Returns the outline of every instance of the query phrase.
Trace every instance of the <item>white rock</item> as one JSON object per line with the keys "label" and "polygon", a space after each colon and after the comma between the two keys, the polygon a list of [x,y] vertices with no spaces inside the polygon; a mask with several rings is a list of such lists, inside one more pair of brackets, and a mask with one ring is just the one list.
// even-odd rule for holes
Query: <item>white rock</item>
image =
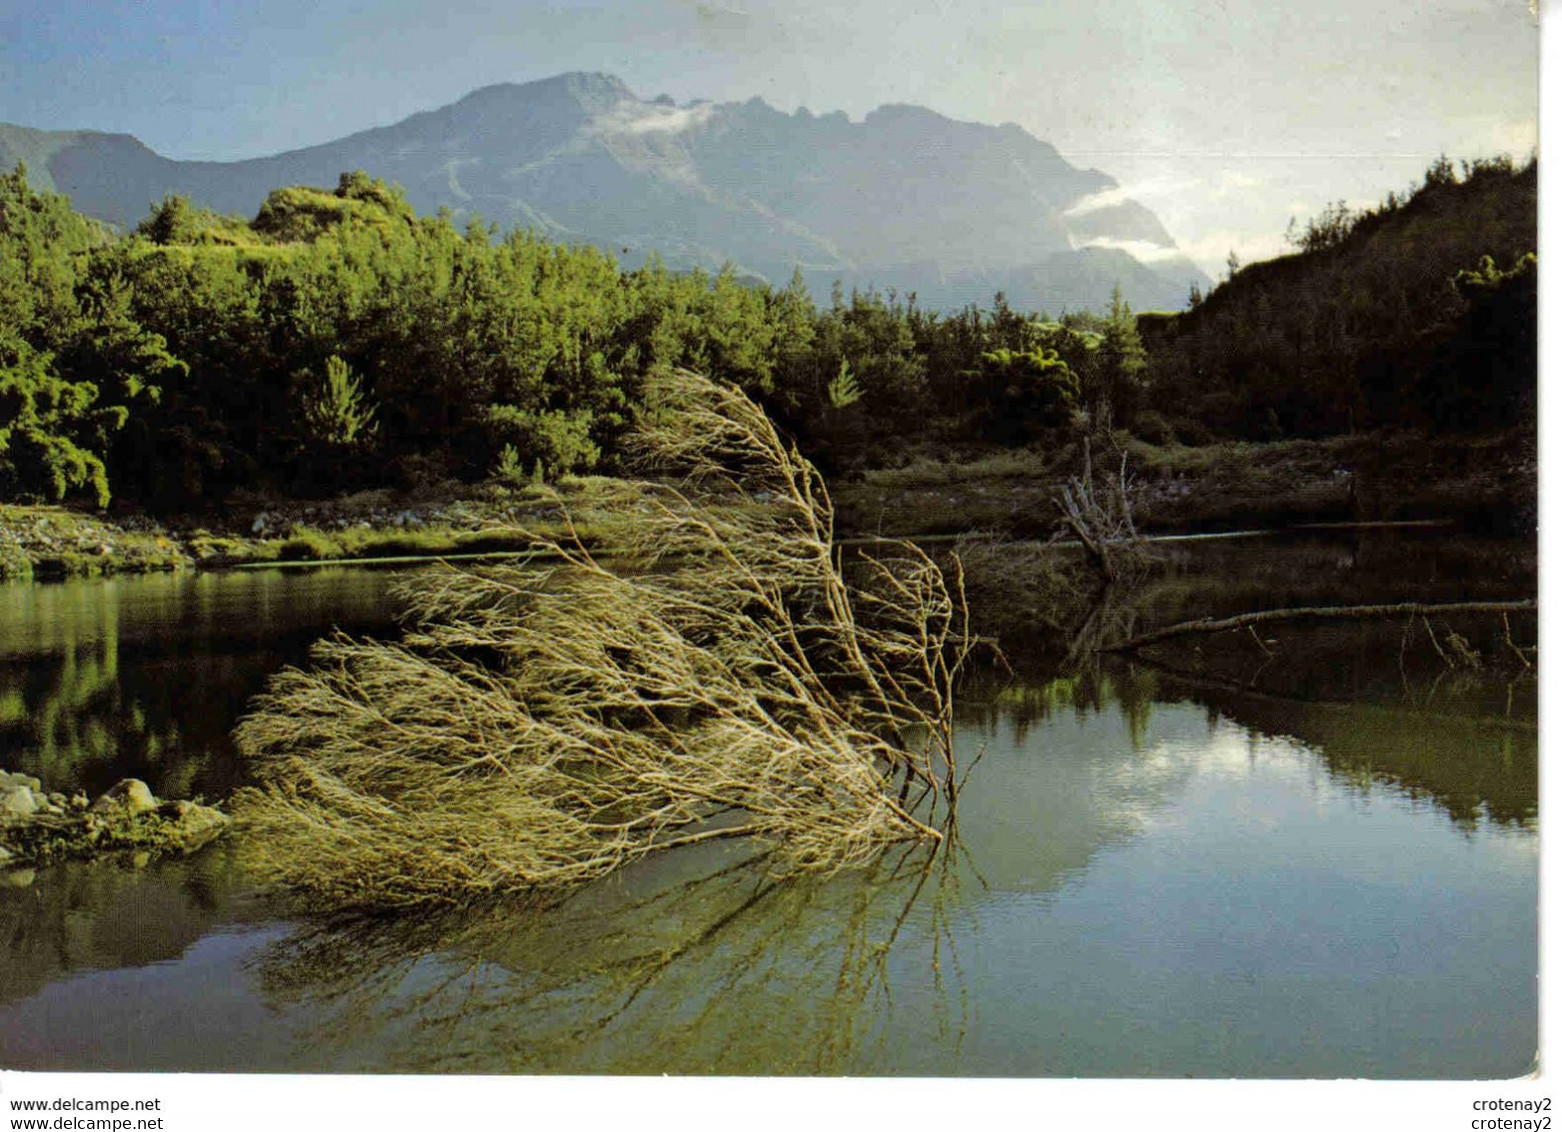
{"label": "white rock", "polygon": [[122,780],[94,802],[90,808],[93,813],[102,813],[114,810],[122,810],[134,814],[145,812],[156,808],[159,803],[145,783],[138,779],[131,778]]}
{"label": "white rock", "polygon": [[20,785],[6,788],[3,794],[0,794],[0,818],[26,818],[32,816],[40,809],[37,798],[28,786]]}

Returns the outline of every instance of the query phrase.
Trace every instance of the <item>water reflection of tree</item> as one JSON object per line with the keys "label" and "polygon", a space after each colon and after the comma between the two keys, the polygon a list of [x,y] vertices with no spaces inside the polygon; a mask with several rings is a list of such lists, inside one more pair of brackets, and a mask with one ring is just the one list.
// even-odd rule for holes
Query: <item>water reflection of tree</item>
{"label": "water reflection of tree", "polygon": [[1130,744],[1134,751],[1142,749],[1159,690],[1154,672],[1148,668],[1122,665],[1104,666],[1094,657],[1091,662],[1048,678],[1004,673],[992,668],[974,675],[965,688],[961,718],[991,731],[1001,721],[1011,726],[1017,742],[1023,742],[1032,728],[1068,710],[1081,717],[1117,708],[1128,728]]}
{"label": "water reflection of tree", "polygon": [[[159,793],[187,797],[200,787],[210,746],[191,741],[185,730],[203,731],[202,719],[210,717],[212,683],[222,681],[222,666],[207,664],[199,674],[159,672],[145,666],[125,670],[116,640],[108,639],[73,645],[60,655],[31,659],[24,664],[0,666],[0,750],[0,763],[38,776],[48,789],[96,791],[129,773],[150,780]],[[219,748],[225,745],[225,733],[213,723],[210,737]]]}
{"label": "water reflection of tree", "polygon": [[175,959],[227,916],[222,894],[229,886],[230,867],[225,853],[215,849],[188,859],[162,863],[140,869],[112,863],[64,863],[38,872],[26,886],[16,887],[0,882],[0,938],[5,944],[4,962],[0,962],[0,1002],[18,1001],[71,972],[84,969],[135,967]]}
{"label": "water reflection of tree", "polygon": [[1360,791],[1389,788],[1412,798],[1431,800],[1462,826],[1473,827],[1483,818],[1507,825],[1532,827],[1538,812],[1538,735],[1531,717],[1470,714],[1414,690],[1402,704],[1350,703],[1274,694],[1224,682],[1161,673],[1167,694],[1194,698],[1254,733],[1295,737],[1319,755],[1332,776]]}
{"label": "water reflection of tree", "polygon": [[1176,665],[1096,659],[1062,675],[1042,676],[1017,664],[1019,672],[975,677],[962,716],[989,729],[1006,720],[1020,740],[1033,727],[1067,710],[1083,716],[1116,709],[1127,724],[1133,749],[1140,750],[1156,704],[1188,700],[1203,705],[1213,720],[1221,716],[1259,735],[1290,736],[1317,753],[1333,777],[1359,791],[1387,788],[1414,799],[1430,799],[1460,825],[1472,826],[1484,818],[1504,824],[1531,827],[1538,812],[1538,738],[1535,718],[1537,686],[1533,672],[1498,669],[1450,671],[1439,663],[1394,664],[1398,628],[1358,628],[1309,644],[1302,633],[1287,634],[1272,658],[1239,641],[1193,658],[1183,649]]}
{"label": "water reflection of tree", "polygon": [[1432,799],[1462,825],[1488,817],[1502,823],[1530,825],[1537,806],[1537,681],[1528,657],[1536,638],[1535,618],[1470,615],[1390,622],[1288,623],[1157,643],[1134,663],[1103,659],[1101,650],[1148,627],[1267,608],[1400,600],[1457,600],[1512,596],[1534,592],[1533,546],[1426,535],[1364,531],[1348,537],[1323,536],[1270,544],[1242,540],[1163,547],[1159,574],[1135,587],[1089,587],[1051,550],[998,551],[971,588],[990,604],[976,613],[989,626],[1000,626],[1012,672],[964,700],[989,702],[970,711],[1008,717],[1020,733],[1062,709],[1098,713],[1115,705],[1128,723],[1135,749],[1140,747],[1154,702],[1186,698],[1259,733],[1293,736],[1318,752],[1333,776],[1357,789],[1391,788],[1411,797]]}
{"label": "water reflection of tree", "polygon": [[505,904],[432,919],[364,921],[312,927],[276,946],[259,962],[264,991],[275,1003],[299,1005],[316,1019],[304,1042],[332,1059],[341,1048],[373,1048],[376,1063],[407,1070],[831,1074],[881,1064],[899,974],[933,994],[934,1039],[957,1057],[966,1006],[949,913],[962,882],[956,847],[891,851],[870,868],[823,880],[771,878],[763,854],[730,864],[707,864],[693,876],[666,876],[660,867],[586,887],[554,909]]}
{"label": "water reflection of tree", "polygon": [[279,666],[303,658],[310,644],[331,624],[368,631],[393,620],[397,607],[385,597],[392,576],[344,570],[306,579],[263,572],[114,578],[8,587],[0,595],[0,767],[38,775],[48,789],[100,791],[126,775],[144,778],[159,795],[224,799],[243,777],[228,734],[234,717]]}
{"label": "water reflection of tree", "polygon": [[972,543],[961,547],[974,623],[981,632],[1000,637],[1005,648],[1015,653],[1046,656],[1048,662],[1067,671],[1086,663],[1101,647],[1130,638],[1144,628],[1273,608],[1390,603],[1409,600],[1440,602],[1535,596],[1534,543],[1463,539],[1442,532],[1362,531],[1346,533],[1157,544],[1155,573],[1131,585],[1101,586],[1076,553],[1043,544]]}
{"label": "water reflection of tree", "polygon": [[[10,611],[8,619],[21,630],[40,634],[40,653],[0,658],[0,764],[37,775],[49,790],[101,789],[113,783],[121,766],[153,781],[160,791],[187,797],[201,767],[201,757],[183,757],[178,718],[190,718],[198,728],[203,713],[198,709],[179,714],[181,691],[190,690],[191,678],[169,680],[146,670],[145,657],[122,658],[120,588],[113,584],[49,586],[35,603],[43,608]],[[210,703],[201,697],[188,706]]]}
{"label": "water reflection of tree", "polygon": [[186,641],[122,641],[108,625],[101,635],[58,643],[49,654],[0,660],[0,767],[37,775],[49,790],[98,792],[126,775],[144,778],[159,796],[225,798],[244,777],[228,733],[234,716],[279,665],[302,657],[319,632],[315,629],[280,634],[260,647],[246,641],[204,640],[193,650]]}

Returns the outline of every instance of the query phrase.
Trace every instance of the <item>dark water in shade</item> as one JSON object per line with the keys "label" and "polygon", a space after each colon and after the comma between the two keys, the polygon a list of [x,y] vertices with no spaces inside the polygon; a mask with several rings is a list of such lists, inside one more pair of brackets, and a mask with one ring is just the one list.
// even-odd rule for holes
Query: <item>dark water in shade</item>
{"label": "dark water in shade", "polygon": [[[72,865],[42,871],[26,886],[0,889],[0,1066],[72,1069],[1466,1078],[1518,1076],[1530,1070],[1537,1047],[1537,748],[1533,680],[1439,673],[1391,627],[1390,646],[1358,629],[1283,635],[1288,677],[1261,651],[1205,641],[1222,656],[1193,681],[1176,654],[1059,677],[1017,655],[1015,682],[980,681],[965,698],[958,742],[970,772],[953,850],[892,852],[874,868],[816,882],[773,883],[745,846],[708,847],[634,868],[542,915],[515,907],[340,931],[308,926],[255,899],[222,849],[142,868]],[[222,797],[244,777],[225,736],[249,696],[328,627],[388,631],[395,574],[339,569],[302,574],[247,573],[0,588],[0,764],[42,776],[50,788],[97,787],[134,772],[165,794]],[[1318,593],[1320,561],[1332,562],[1343,601],[1373,590],[1379,570],[1427,570],[1428,549],[1373,558],[1354,540],[1316,539],[1222,547],[1179,563],[1169,584],[1143,597],[1163,624],[1244,576]],[[1440,597],[1474,574],[1446,565],[1424,584]]]}

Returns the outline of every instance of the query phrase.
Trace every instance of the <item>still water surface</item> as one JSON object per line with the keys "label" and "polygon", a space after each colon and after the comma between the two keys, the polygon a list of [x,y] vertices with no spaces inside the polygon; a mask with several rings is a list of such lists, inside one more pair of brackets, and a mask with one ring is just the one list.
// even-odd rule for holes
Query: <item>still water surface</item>
{"label": "still water surface", "polygon": [[[1537,828],[1534,687],[1417,682],[1353,630],[1293,649],[1300,669],[1323,658],[1335,684],[1303,699],[1278,692],[1268,653],[1226,657],[1252,679],[1195,682],[1153,667],[1124,666],[1059,678],[1037,663],[968,695],[959,733],[963,758],[981,756],[962,795],[955,851],[890,853],[876,868],[819,882],[774,884],[748,848],[718,845],[633,869],[542,915],[515,908],[341,930],[307,924],[256,898],[221,849],[143,869],[69,864],[0,891],[0,1064],[17,1068],[176,1070],[829,1073],[947,1075],[1509,1077],[1529,1071],[1537,1049]],[[0,588],[0,765],[40,775],[50,788],[99,788],[134,772],[162,795],[223,797],[244,778],[226,735],[249,695],[331,626],[372,633],[393,625],[395,573],[341,569],[181,576]],[[1148,599],[1163,622],[1202,576],[1229,590],[1232,571],[1317,590],[1319,554],[1338,567],[1335,593],[1373,585],[1356,542],[1318,540],[1213,551]]]}

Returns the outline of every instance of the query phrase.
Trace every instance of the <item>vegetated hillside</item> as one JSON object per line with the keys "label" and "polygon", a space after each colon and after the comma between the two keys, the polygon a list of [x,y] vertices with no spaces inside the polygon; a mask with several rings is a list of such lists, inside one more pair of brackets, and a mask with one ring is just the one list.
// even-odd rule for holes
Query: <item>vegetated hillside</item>
{"label": "vegetated hillside", "polygon": [[1326,435],[1379,426],[1469,430],[1507,426],[1533,419],[1536,373],[1537,176],[1534,161],[1519,169],[1503,159],[1477,162],[1460,177],[1445,160],[1430,168],[1422,185],[1361,214],[1336,205],[1295,238],[1304,251],[1244,268],[1187,313],[1141,317],[1140,330],[1151,360],[1155,404],[1190,430],[1257,439]]}
{"label": "vegetated hillside", "polygon": [[1015,446],[1127,413],[1142,391],[1143,363],[1126,304],[1050,322],[1001,301],[947,315],[875,291],[836,292],[827,305],[815,305],[799,273],[781,289],[727,270],[672,272],[655,259],[632,271],[592,246],[561,246],[525,228],[501,234],[483,223],[457,227],[447,215],[419,216],[402,192],[360,171],[340,174],[334,189],[294,185],[273,190],[251,220],[221,214],[169,195],[130,233],[116,234],[74,210],[65,196],[33,190],[23,167],[0,177],[0,502],[123,501],[167,512],[203,511],[237,490],[316,496],[373,488],[498,479],[512,484],[613,468],[649,376],[680,366],[738,386],[764,404],[811,456],[834,468],[870,466],[915,445]]}
{"label": "vegetated hillside", "polygon": [[[403,193],[361,172],[340,174],[333,189],[294,185],[273,190],[251,219],[223,215],[170,195],[131,233],[113,234],[58,195],[33,190],[23,168],[0,176],[0,502],[122,502],[168,512],[204,512],[241,490],[315,498],[372,488],[526,481],[616,469],[624,432],[641,410],[646,379],[676,366],[695,370],[754,395],[823,468],[853,473],[930,460],[964,483],[970,462],[997,458],[1034,479],[1034,499],[947,500],[960,526],[982,524],[1000,502],[1005,524],[1052,515],[1048,494],[1090,436],[1097,457],[1115,451],[1123,425],[1154,444],[1222,432],[1261,437],[1392,427],[1423,466],[1421,427],[1468,428],[1522,421],[1532,400],[1535,330],[1533,258],[1504,263],[1471,250],[1523,247],[1523,216],[1502,236],[1516,198],[1533,213],[1533,173],[1487,164],[1460,183],[1439,173],[1423,190],[1364,219],[1332,214],[1307,229],[1314,251],[1245,270],[1188,315],[1141,317],[1157,353],[1151,366],[1126,302],[1048,320],[1002,300],[946,314],[876,291],[840,291],[816,305],[799,273],[782,288],[728,270],[672,272],[655,259],[631,271],[591,245],[563,246],[525,228],[506,232],[417,213]],[[1517,454],[1465,494],[1469,501],[1522,499],[1528,448],[1498,431],[1483,439]],[[1331,518],[1387,475],[1339,478],[1359,458],[1319,450]],[[1231,510],[1193,514],[1167,494],[1156,509],[1185,523],[1214,521]],[[1293,513],[1318,514],[1320,503],[1304,491]],[[936,518],[922,506],[910,520],[926,530]]]}
{"label": "vegetated hillside", "polygon": [[1142,263],[1123,249],[1128,244],[1175,248],[1156,216],[1137,202],[1105,196],[1118,186],[1105,173],[1073,167],[1051,146],[1016,126],[957,122],[917,106],[885,106],[854,123],[843,113],[779,112],[758,99],[726,104],[642,100],[610,74],[568,74],[537,82],[483,87],[455,103],[332,142],[261,159],[232,162],[186,162],[162,158],[132,137],[83,131],[49,132],[0,125],[0,170],[27,161],[36,189],[66,193],[80,211],[130,228],[143,218],[149,204],[176,193],[214,211],[250,216],[279,184],[331,184],[342,170],[361,169],[400,186],[419,213],[448,209],[457,221],[477,215],[504,228],[525,225],[554,240],[593,244],[632,266],[654,252],[673,270],[733,263],[739,272],[781,286],[796,268],[819,299],[834,283],[917,293],[924,308],[952,309],[1004,290],[1023,309],[1100,309],[1117,285],[1136,308],[1176,309],[1206,276],[1183,256]]}

